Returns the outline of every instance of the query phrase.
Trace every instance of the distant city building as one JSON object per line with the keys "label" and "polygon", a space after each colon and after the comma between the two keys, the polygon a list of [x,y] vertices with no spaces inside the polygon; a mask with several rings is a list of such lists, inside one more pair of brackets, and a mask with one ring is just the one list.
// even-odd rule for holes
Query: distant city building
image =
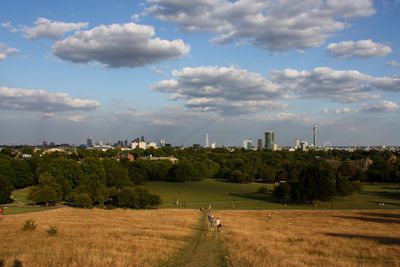
{"label": "distant city building", "polygon": [[300,147],[300,139],[296,138],[294,144],[294,148],[297,149]]}
{"label": "distant city building", "polygon": [[163,160],[167,160],[173,163],[175,163],[179,160],[173,156],[165,157],[158,157],[148,156],[144,156],[146,157],[142,157],[139,159],[146,160],[156,161]]}
{"label": "distant city building", "polygon": [[246,149],[251,149],[252,147],[252,140],[246,139],[247,140],[243,140],[243,148]]}
{"label": "distant city building", "polygon": [[205,147],[208,148],[209,148],[209,137],[207,132],[206,135],[206,142]]}
{"label": "distant city building", "polygon": [[165,147],[166,143],[165,140],[160,140],[159,143],[160,147]]}
{"label": "distant city building", "polygon": [[199,144],[193,144],[192,147],[196,149],[200,149],[202,146]]}
{"label": "distant city building", "polygon": [[131,149],[137,149],[135,148],[144,149],[144,151],[147,147],[145,142],[143,141],[135,141],[131,143]]}
{"label": "distant city building", "polygon": [[306,151],[308,146],[308,142],[306,141],[301,141],[300,144],[300,148],[302,151]]}
{"label": "distant city building", "polygon": [[211,144],[211,148],[214,149],[216,148],[216,143],[214,142]]}
{"label": "distant city building", "polygon": [[87,144],[86,142],[87,147],[93,147],[94,144],[92,136],[91,138],[90,136],[87,140]]}
{"label": "distant city building", "polygon": [[151,147],[157,149],[157,144],[154,142],[150,142],[146,145],[146,149],[151,148]]}
{"label": "distant city building", "polygon": [[314,125],[313,128],[313,147],[316,148],[316,139],[317,125]]}
{"label": "distant city building", "polygon": [[257,142],[257,148],[258,150],[262,150],[263,146],[262,145],[262,139],[258,139]]}
{"label": "distant city building", "polygon": [[275,136],[273,131],[267,131],[269,132],[265,132],[265,149],[272,150],[276,149],[275,148],[274,146],[275,142]]}

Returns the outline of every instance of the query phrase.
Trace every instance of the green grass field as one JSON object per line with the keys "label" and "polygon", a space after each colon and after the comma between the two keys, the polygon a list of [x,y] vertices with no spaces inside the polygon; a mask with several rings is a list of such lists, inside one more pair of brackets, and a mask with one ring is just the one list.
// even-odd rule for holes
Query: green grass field
{"label": "green grass field", "polygon": [[[207,209],[210,203],[213,209],[400,209],[400,196],[399,187],[393,184],[364,184],[360,193],[345,197],[336,197],[328,202],[317,202],[315,207],[310,205],[293,203],[289,199],[285,206],[281,203],[275,201],[272,197],[272,191],[275,185],[258,183],[242,184],[228,183],[224,181],[211,179],[207,179],[197,182],[174,183],[157,181],[158,182],[148,182],[145,186],[153,193],[160,195],[163,202],[160,208],[177,208],[176,201],[180,201],[178,205],[187,208],[198,208],[202,206]],[[267,194],[262,194],[256,193],[258,189],[263,186],[268,188]],[[386,204],[383,206],[379,206],[380,201]]]}
{"label": "green grass field", "polygon": [[[32,202],[27,200],[27,197],[31,188],[32,187],[26,187],[28,188],[14,190],[12,194],[14,201],[13,203],[3,205],[1,205],[5,207],[5,214],[15,214],[31,212],[41,211],[49,209],[55,207],[42,207],[38,206],[34,207],[32,204]],[[22,206],[18,206],[18,202],[22,202]]]}
{"label": "green grass field", "polygon": [[[146,183],[145,187],[149,189],[151,193],[159,194],[163,200],[159,208],[175,208],[179,207],[183,208],[196,209],[203,207],[207,209],[211,203],[212,209],[231,209],[246,210],[269,209],[320,209],[324,210],[331,209],[347,210],[358,209],[400,209],[400,190],[398,185],[390,184],[363,184],[362,189],[359,193],[345,197],[336,197],[328,202],[316,202],[316,206],[294,203],[289,200],[286,201],[286,205],[276,201],[272,197],[272,191],[275,185],[269,184],[255,183],[245,184],[229,183],[222,180],[206,179],[202,181],[194,182],[176,183],[159,181]],[[6,214],[12,214],[39,211],[55,207],[33,207],[27,198],[30,188],[26,188],[13,191],[14,203],[7,205]],[[267,194],[262,194],[256,192],[261,187],[267,187]],[[16,206],[19,201],[25,204],[21,207]],[[383,206],[377,204],[382,202],[386,204]]]}

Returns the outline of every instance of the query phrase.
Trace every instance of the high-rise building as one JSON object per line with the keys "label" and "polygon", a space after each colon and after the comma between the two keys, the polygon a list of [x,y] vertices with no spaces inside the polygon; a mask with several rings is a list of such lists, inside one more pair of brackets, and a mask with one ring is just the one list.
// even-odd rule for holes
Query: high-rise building
{"label": "high-rise building", "polygon": [[205,147],[208,148],[209,146],[209,137],[207,132],[206,135],[206,142]]}
{"label": "high-rise building", "polygon": [[275,138],[274,133],[273,131],[267,131],[269,132],[265,132],[265,149],[272,150],[274,150],[275,146],[274,147],[275,142]]}
{"label": "high-rise building", "polygon": [[263,146],[262,145],[262,139],[258,139],[257,142],[257,148],[258,150],[262,150]]}
{"label": "high-rise building", "polygon": [[87,147],[93,147],[93,138],[91,137],[87,139]]}
{"label": "high-rise building", "polygon": [[313,145],[315,149],[316,146],[316,139],[317,125],[314,125],[313,128]]}

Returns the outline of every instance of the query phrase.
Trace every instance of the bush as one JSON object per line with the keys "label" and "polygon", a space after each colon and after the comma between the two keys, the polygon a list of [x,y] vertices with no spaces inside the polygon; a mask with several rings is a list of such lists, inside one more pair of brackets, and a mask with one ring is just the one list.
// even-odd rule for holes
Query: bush
{"label": "bush", "polygon": [[22,228],[23,231],[32,231],[36,229],[37,225],[38,224],[36,224],[34,219],[27,219],[24,224]]}
{"label": "bush", "polygon": [[264,186],[260,187],[257,191],[257,193],[263,194],[267,194],[268,191],[266,187]]}
{"label": "bush", "polygon": [[272,195],[274,195],[272,196],[278,200],[284,200],[286,196],[290,193],[290,186],[289,184],[285,182],[286,183],[281,183],[277,186],[275,187]]}
{"label": "bush", "polygon": [[51,236],[55,236],[58,232],[58,230],[56,226],[50,225],[48,229],[47,230],[48,235]]}

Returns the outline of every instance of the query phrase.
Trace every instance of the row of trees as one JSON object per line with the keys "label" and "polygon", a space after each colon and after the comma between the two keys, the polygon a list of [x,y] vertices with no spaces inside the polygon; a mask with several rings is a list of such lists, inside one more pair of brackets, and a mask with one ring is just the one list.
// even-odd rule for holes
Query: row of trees
{"label": "row of trees", "polygon": [[283,201],[290,196],[293,201],[301,201],[312,202],[316,200],[320,200],[327,201],[336,195],[345,196],[349,195],[361,189],[361,184],[359,180],[355,180],[352,176],[347,173],[345,167],[346,163],[344,163],[335,171],[328,163],[321,161],[317,161],[308,164],[299,172],[299,179],[286,181],[281,183],[277,186],[275,188],[272,196],[279,200]]}
{"label": "row of trees", "polygon": [[[4,149],[0,152],[0,203],[12,201],[9,197],[13,189],[34,185],[30,198],[34,201],[47,204],[59,201],[67,201],[72,205],[87,207],[93,205],[110,205],[140,208],[154,206],[159,203],[159,199],[141,187],[146,181],[159,180],[178,182],[195,181],[207,178],[218,178],[233,182],[245,183],[256,181],[272,182],[277,181],[286,181],[286,188],[276,189],[291,195],[293,199],[302,200],[324,199],[335,194],[345,195],[357,190],[357,181],[396,182],[400,181],[400,162],[398,154],[386,151],[357,151],[352,153],[340,150],[324,151],[295,152],[283,151],[258,151],[218,149],[212,150],[178,149],[168,148],[130,151],[138,160],[133,161],[113,159],[120,152],[117,150],[101,151],[78,149],[76,153],[55,153],[43,155],[23,148],[24,152],[32,152],[32,158],[26,159],[18,158],[14,150]],[[155,161],[138,159],[154,152],[154,156],[166,156],[175,155],[179,160],[176,164],[165,160]],[[368,158],[373,161],[366,171],[360,162]],[[124,200],[129,191],[132,200]]]}

